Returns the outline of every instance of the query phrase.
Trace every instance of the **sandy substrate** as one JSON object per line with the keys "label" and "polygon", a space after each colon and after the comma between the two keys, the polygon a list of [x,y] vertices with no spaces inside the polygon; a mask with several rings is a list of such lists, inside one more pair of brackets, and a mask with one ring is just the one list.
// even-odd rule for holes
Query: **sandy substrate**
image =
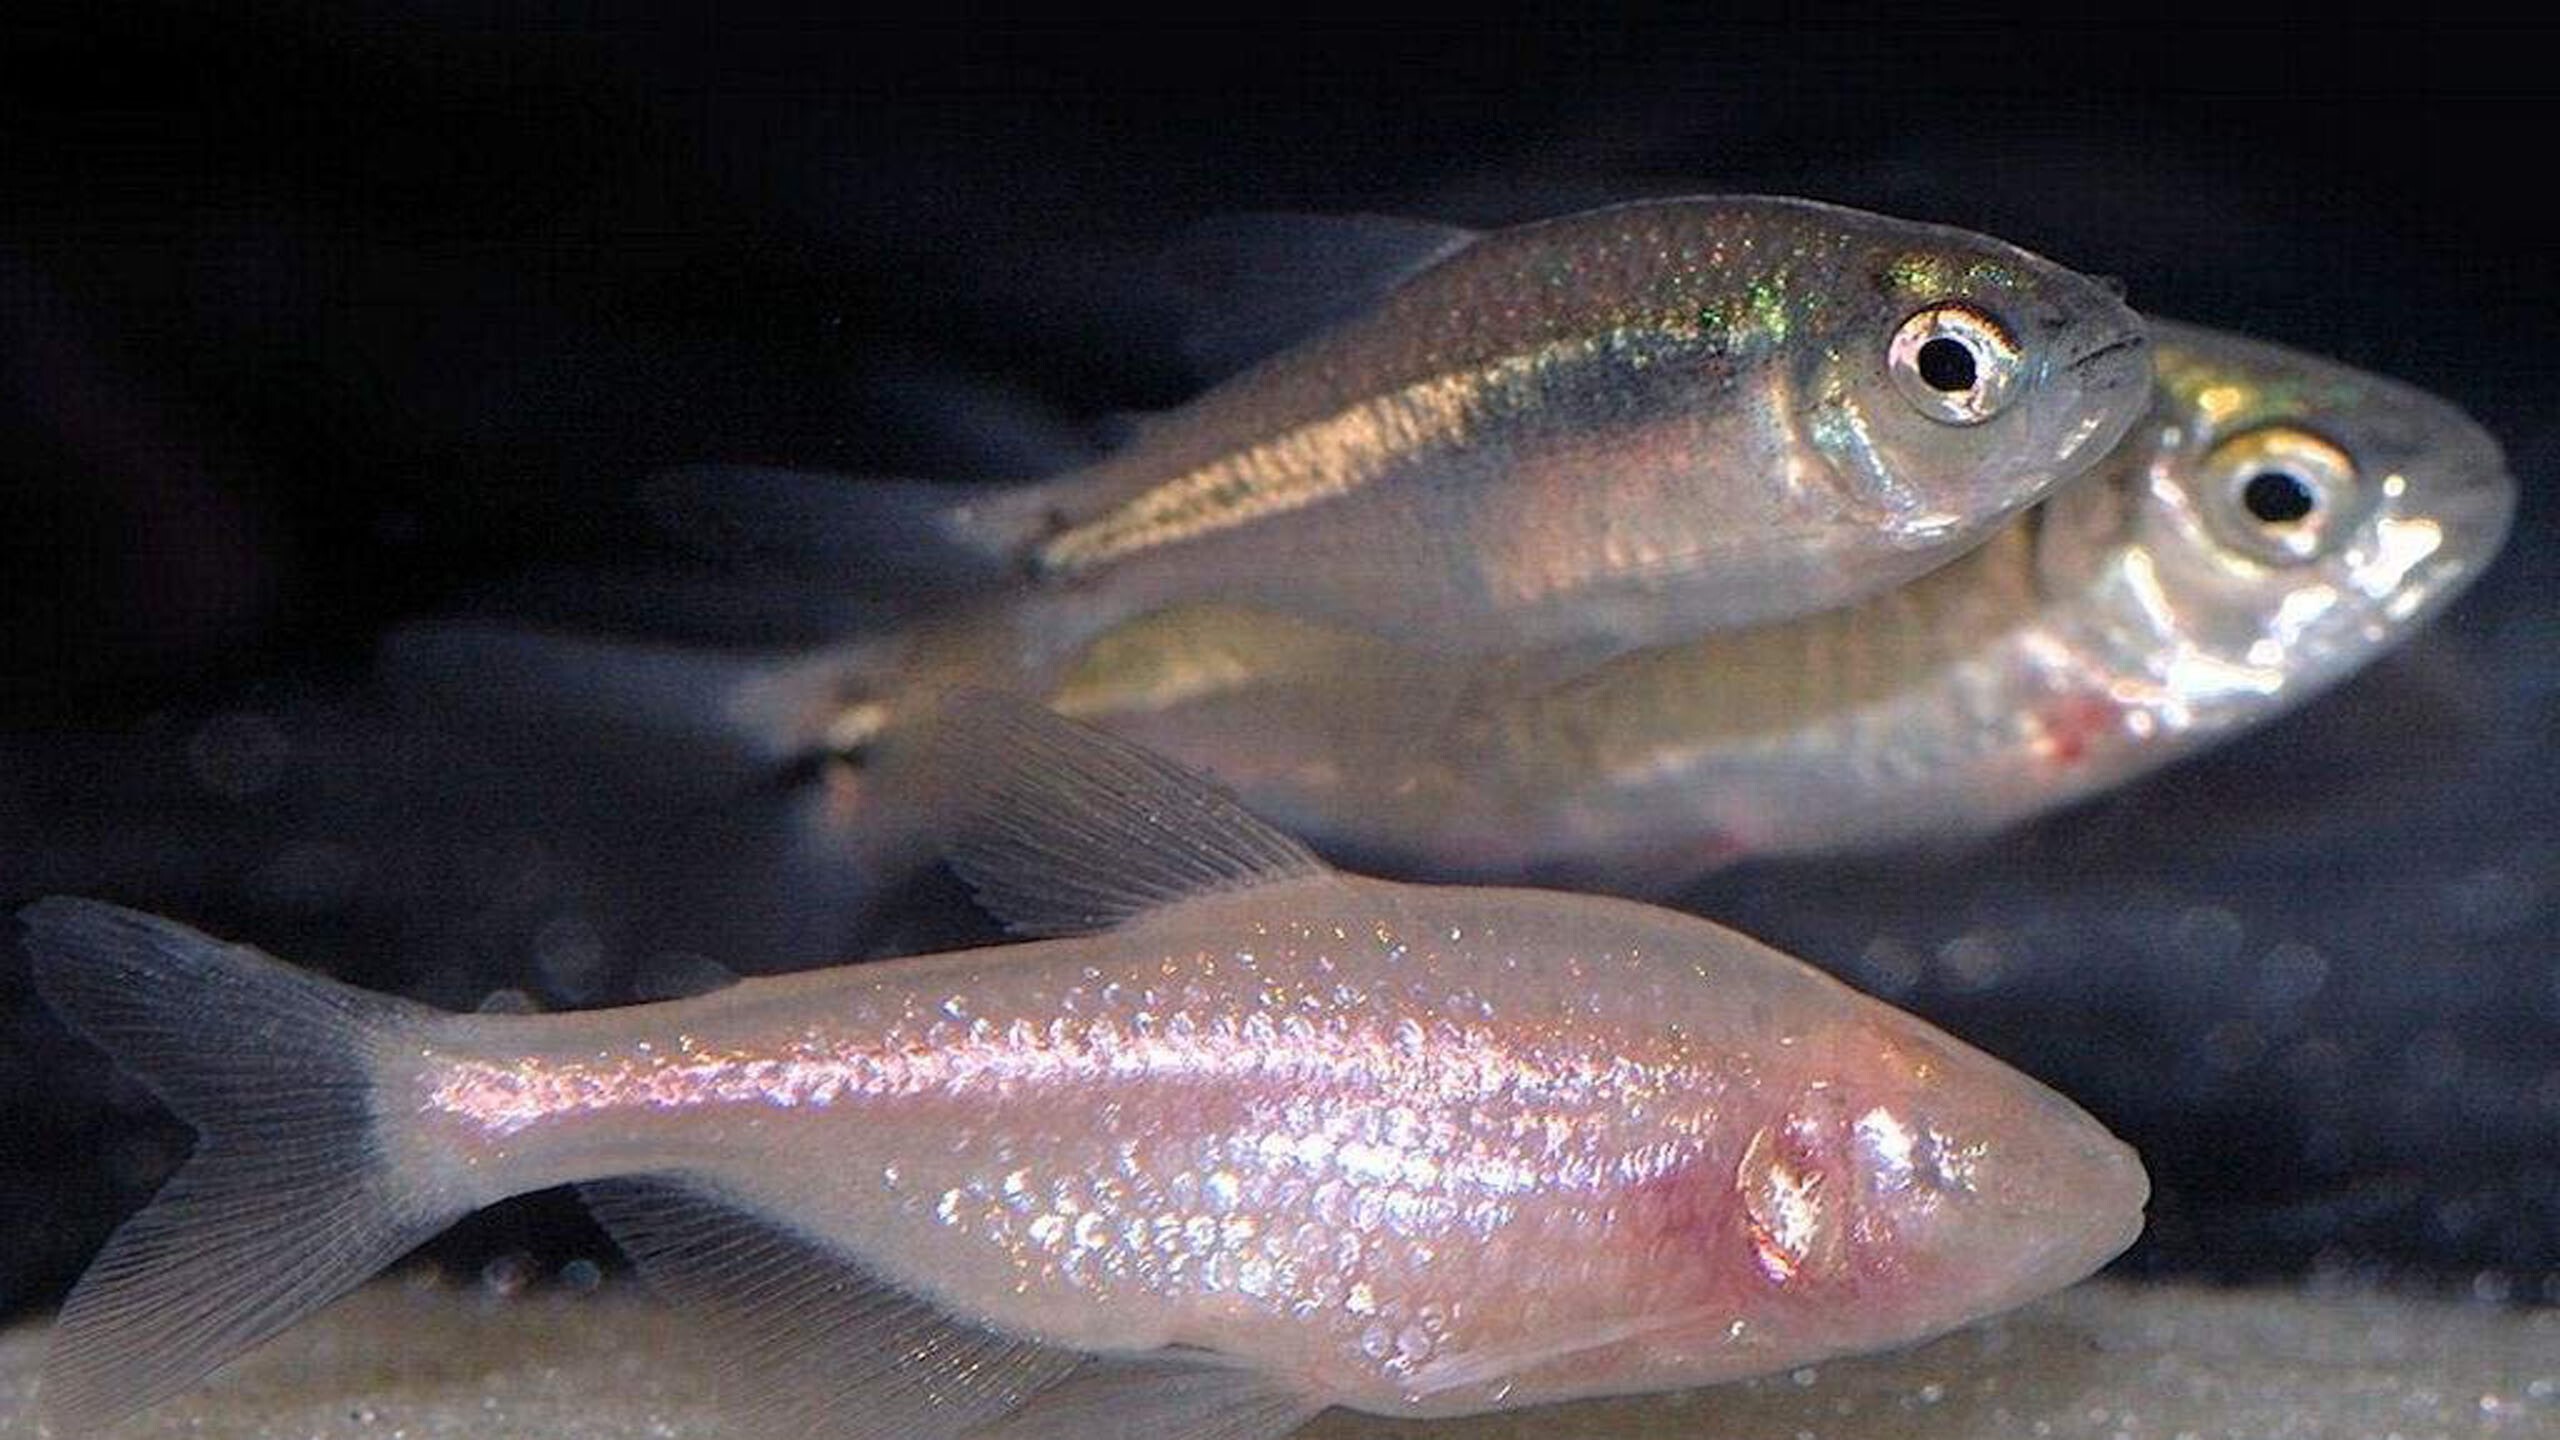
{"label": "sandy substrate", "polygon": [[[2560,1437],[2560,1311],[2525,1312],[2347,1296],[2091,1284],[2025,1311],[1896,1355],[1833,1363],[1713,1391],[1551,1408],[1432,1425],[1393,1424],[1335,1411],[1305,1433],[1312,1438],[1378,1435],[1575,1440],[1656,1436],[1720,1440],[1985,1440],[2010,1436],[2055,1440],[2292,1440],[2296,1437]],[[724,1433],[704,1394],[707,1364],[682,1317],[628,1288],[511,1297],[393,1282],[373,1287],[238,1364],[215,1382],[114,1433],[219,1440],[382,1440],[469,1435],[480,1440],[671,1440]],[[44,1341],[41,1324],[0,1335],[0,1440],[36,1435],[29,1403]]]}

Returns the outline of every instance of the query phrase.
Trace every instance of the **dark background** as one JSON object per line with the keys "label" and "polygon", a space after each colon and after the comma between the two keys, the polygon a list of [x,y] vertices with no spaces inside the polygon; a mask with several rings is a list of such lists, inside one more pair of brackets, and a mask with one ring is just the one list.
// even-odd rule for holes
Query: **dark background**
{"label": "dark background", "polygon": [[[0,900],[66,886],[167,909],[367,982],[468,1006],[501,986],[572,1004],[683,983],[650,971],[706,964],[563,918],[559,894],[611,910],[613,884],[464,754],[368,728],[343,699],[386,624],[477,603],[522,571],[616,571],[663,549],[630,500],[636,479],[666,463],[724,457],[932,475],[1021,470],[1099,414],[1172,402],[1182,389],[1154,322],[1112,275],[1181,221],[1239,209],[1383,210],[1483,222],[1573,208],[1644,187],[1797,193],[1986,230],[2127,283],[2136,305],[2321,351],[2452,396],[2503,440],[2523,487],[2517,534],[2491,577],[2418,643],[2311,710],[2147,784],[1964,854],[1740,872],[1701,888],[1694,902],[1932,1016],[2080,1097],[2146,1153],[2161,1193],[2133,1270],[2239,1279],[2337,1272],[2500,1300],[2560,1302],[2560,516],[2560,265],[2548,208],[2556,45],[2543,33],[2180,22],[2055,32],[1946,6],[1905,27],[1854,17],[1685,22],[1482,11],[1462,32],[1366,20],[1026,25],[953,6],[881,24],[759,7],[388,6],[107,9],[0,23]],[[178,1152],[184,1136],[30,1001],[14,956],[0,961],[0,1306],[47,1299]],[[526,1203],[477,1222],[437,1251],[451,1265],[527,1274],[603,1248],[563,1204]]]}

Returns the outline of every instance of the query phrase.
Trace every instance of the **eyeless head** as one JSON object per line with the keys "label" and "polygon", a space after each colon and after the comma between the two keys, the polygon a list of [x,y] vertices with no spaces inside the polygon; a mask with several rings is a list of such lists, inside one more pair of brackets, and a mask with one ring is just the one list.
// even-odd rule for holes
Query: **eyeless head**
{"label": "eyeless head", "polygon": [[2131,1242],[2139,1229],[2148,1183],[2134,1154],[2066,1099],[1989,1058],[1905,1022],[1850,1031],[1858,1054],[1797,1097],[1782,1121],[1757,1132],[1736,1170],[1738,1258],[1772,1296],[1785,1296],[1876,1342],[1915,1337],[2035,1298],[2087,1275]]}

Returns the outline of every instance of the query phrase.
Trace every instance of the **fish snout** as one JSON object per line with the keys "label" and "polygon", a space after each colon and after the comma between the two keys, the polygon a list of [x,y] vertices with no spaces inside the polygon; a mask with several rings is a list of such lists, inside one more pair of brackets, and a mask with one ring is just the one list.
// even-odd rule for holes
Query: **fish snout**
{"label": "fish snout", "polygon": [[2079,1107],[2030,1079],[2004,1070],[1986,1081],[2013,1091],[1993,1104],[1962,1106],[1963,1119],[1950,1121],[1948,1111],[1891,1118],[1874,1112],[1860,1122],[1858,1154],[1865,1201],[1910,1261],[1910,1269],[1948,1310],[1945,1324],[2000,1311],[2063,1288],[2091,1274],[2132,1244],[2143,1228],[2149,1180],[2137,1154]]}
{"label": "fish snout", "polygon": [[2050,410],[2055,420],[2036,449],[2051,456],[2053,465],[2067,476],[2092,464],[2114,447],[2148,409],[2154,380],[2149,329],[2144,321],[2116,298],[2091,294],[2092,304],[2062,328],[2048,351],[2045,381],[2068,399]]}

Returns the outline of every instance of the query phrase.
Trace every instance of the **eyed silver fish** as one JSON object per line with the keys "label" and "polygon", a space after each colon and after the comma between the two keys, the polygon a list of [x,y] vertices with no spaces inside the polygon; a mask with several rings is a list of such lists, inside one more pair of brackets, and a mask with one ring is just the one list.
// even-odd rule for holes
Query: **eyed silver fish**
{"label": "eyed silver fish", "polygon": [[1394,885],[1340,874],[1183,771],[1030,707],[963,699],[940,733],[986,823],[954,861],[1033,943],[762,979],[685,1001],[551,1016],[452,1015],[353,990],[173,924],[93,902],[45,900],[24,915],[42,993],[198,1127],[197,1150],[152,1204],[118,1232],[63,1311],[40,1397],[58,1430],[85,1430],[177,1393],[473,1209],[519,1192],[576,1181],[659,1287],[699,1311],[775,1434],[932,1440],[957,1435],[1266,1440],[1333,1404],[1390,1415],[1439,1415],[1721,1380],[1922,1336],[2069,1284],[2130,1243],[2148,1187],[2136,1157],[2066,1100],[1923,1024],[1725,929],[1670,912],[1584,895]]}
{"label": "eyed silver fish", "polygon": [[1853,608],[1630,655],[1559,687],[1513,693],[1434,673],[1384,643],[1234,610],[1163,615],[1094,645],[1054,695],[1057,704],[1199,764],[1294,826],[1348,851],[1435,873],[1561,878],[1626,891],[1672,884],[1734,858],[1847,851],[1993,830],[2119,784],[2285,712],[2355,672],[2431,617],[2495,556],[2510,522],[2516,489],[2494,441],[2451,405],[2409,387],[2270,344],[2154,321],[2157,396],[2151,413],[2095,471],[1951,566]]}
{"label": "eyed silver fish", "polygon": [[[2493,442],[2455,408],[2409,387],[2285,348],[2162,323],[2152,413],[2095,472],[1950,567],[1852,608],[1627,655],[1559,688],[1505,660],[1445,661],[1377,637],[1238,605],[1184,605],[1112,628],[1041,674],[1008,679],[1061,710],[1198,765],[1334,852],[1407,873],[1656,892],[1741,858],[1865,851],[1912,840],[1984,834],[2124,783],[2295,707],[2418,629],[2489,563],[2504,539],[2516,489]],[[685,814],[731,813],[763,796],[783,803],[740,821],[760,838],[739,884],[790,873],[789,904],[717,909],[714,886],[657,882],[683,909],[652,924],[683,929],[693,947],[776,963],[849,940],[857,920],[931,855],[940,819],[901,796],[876,752],[895,710],[863,665],[873,641],[777,658],[457,628],[410,634],[395,651],[440,721],[522,716],[544,756],[586,755],[586,769],[675,790]],[[909,685],[947,684],[972,672],[923,668]]]}
{"label": "eyed silver fish", "polygon": [[1120,452],[1046,483],[991,489],[953,505],[954,488],[850,482],[821,497],[770,471],[694,471],[683,488],[714,526],[774,495],[780,523],[872,532],[874,560],[848,569],[911,581],[1024,578],[946,620],[944,643],[996,655],[979,682],[1005,685],[1105,627],[1173,604],[1218,599],[1268,606],[1441,654],[1609,653],[1725,627],[1828,608],[1906,580],[1953,557],[2104,453],[2142,411],[2148,378],[2141,321],[2108,289],[2005,242],[1791,198],[1715,197],[1635,202],[1484,234],[1412,223],[1342,222],[1350,245],[1379,253],[1368,303],[1143,427]]}

